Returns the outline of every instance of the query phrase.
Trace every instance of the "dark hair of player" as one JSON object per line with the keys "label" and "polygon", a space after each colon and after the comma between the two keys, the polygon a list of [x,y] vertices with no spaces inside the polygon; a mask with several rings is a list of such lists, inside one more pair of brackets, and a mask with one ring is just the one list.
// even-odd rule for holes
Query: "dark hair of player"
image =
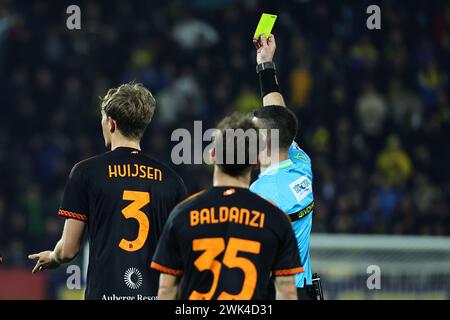
{"label": "dark hair of player", "polygon": [[258,119],[258,125],[260,129],[265,129],[269,130],[274,129],[279,129],[279,147],[282,149],[288,149],[294,140],[297,134],[298,120],[295,114],[290,110],[288,108],[274,105],[270,106],[265,106],[256,110],[252,115]]}
{"label": "dark hair of player", "polygon": [[[228,175],[235,177],[241,176],[248,173],[256,164],[258,147],[261,142],[260,137],[257,131],[258,129],[249,116],[236,112],[220,121],[217,127],[218,131],[215,136],[215,140],[221,136],[223,142],[221,145],[223,150],[217,150],[221,146],[216,143],[215,147],[216,149],[216,155],[221,152],[223,159],[227,159],[227,155],[232,149],[234,157],[232,163],[227,163],[226,161],[218,162],[217,164],[221,171]],[[252,130],[255,134],[255,139],[251,139],[249,135],[236,135],[234,130],[238,130],[241,129],[245,132],[252,132],[247,130]],[[243,163],[239,163],[238,158],[238,152],[245,152]],[[256,141],[257,146],[253,146],[250,145]],[[243,147],[241,151],[239,145]]]}
{"label": "dark hair of player", "polygon": [[150,91],[145,88],[142,84],[136,83],[131,83],[127,84],[124,84],[116,88],[111,88],[102,100],[102,110],[104,110],[107,115],[116,121],[119,131],[127,138],[140,140],[152,118],[155,110],[156,102]]}

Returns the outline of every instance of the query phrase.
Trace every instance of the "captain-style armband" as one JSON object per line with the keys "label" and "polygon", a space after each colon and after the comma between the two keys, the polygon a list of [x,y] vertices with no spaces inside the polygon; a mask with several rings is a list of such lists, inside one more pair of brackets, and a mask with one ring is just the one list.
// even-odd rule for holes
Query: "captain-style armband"
{"label": "captain-style armband", "polygon": [[265,63],[257,64],[256,71],[258,75],[259,79],[261,96],[262,98],[268,94],[272,92],[280,92],[276,71],[275,64],[272,62],[263,62]]}

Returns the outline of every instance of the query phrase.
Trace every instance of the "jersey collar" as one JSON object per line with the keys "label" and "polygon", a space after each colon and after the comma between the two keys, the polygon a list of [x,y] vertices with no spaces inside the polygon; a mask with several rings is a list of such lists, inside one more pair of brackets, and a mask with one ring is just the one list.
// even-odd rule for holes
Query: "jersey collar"
{"label": "jersey collar", "polygon": [[274,164],[270,166],[265,170],[259,174],[259,177],[263,177],[262,176],[274,174],[279,169],[287,167],[293,164],[292,160],[288,159],[275,164]]}
{"label": "jersey collar", "polygon": [[111,151],[114,151],[112,152],[116,151],[123,152],[121,151],[125,152],[134,153],[138,153],[142,152],[138,149],[132,147],[128,147],[122,146],[120,147],[118,147]]}

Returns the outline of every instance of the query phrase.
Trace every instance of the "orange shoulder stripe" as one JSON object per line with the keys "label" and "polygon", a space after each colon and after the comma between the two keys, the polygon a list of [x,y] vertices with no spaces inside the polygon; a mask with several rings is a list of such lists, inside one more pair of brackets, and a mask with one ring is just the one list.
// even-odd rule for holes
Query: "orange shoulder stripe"
{"label": "orange shoulder stripe", "polygon": [[64,216],[70,218],[71,218],[82,221],[87,221],[87,215],[80,214],[64,210],[60,209],[58,212],[58,215]]}
{"label": "orange shoulder stripe", "polygon": [[178,270],[167,267],[159,264],[153,261],[152,260],[150,267],[164,273],[176,276],[180,276],[183,274],[183,270]]}
{"label": "orange shoulder stripe", "polygon": [[295,268],[278,270],[274,270],[273,273],[276,276],[286,276],[293,275],[304,272],[304,268],[302,267],[297,267]]}
{"label": "orange shoulder stripe", "polygon": [[204,193],[207,190],[202,190],[198,192],[193,194],[180,202],[175,206],[178,206],[198,196]]}

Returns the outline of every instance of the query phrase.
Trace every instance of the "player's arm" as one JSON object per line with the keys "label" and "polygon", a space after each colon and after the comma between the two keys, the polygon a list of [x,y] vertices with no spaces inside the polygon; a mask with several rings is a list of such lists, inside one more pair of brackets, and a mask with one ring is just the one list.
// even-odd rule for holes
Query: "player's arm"
{"label": "player's arm", "polygon": [[160,278],[158,294],[158,299],[161,300],[176,300],[178,295],[180,279],[181,278],[170,274],[161,273]]}
{"label": "player's arm", "polygon": [[175,300],[178,296],[180,279],[183,274],[183,264],[181,256],[181,250],[178,243],[178,239],[175,233],[174,219],[177,215],[179,209],[178,205],[172,212],[164,228],[153,257],[150,267],[160,272],[160,278],[158,295],[158,299],[163,300]]}
{"label": "player's arm", "polygon": [[278,106],[286,107],[286,104],[280,90],[277,77],[275,65],[273,61],[273,57],[276,49],[276,43],[274,35],[271,33],[268,39],[264,33],[257,39],[252,39],[257,49],[256,62],[257,60],[257,70],[263,102],[263,106],[277,105]]}
{"label": "player's arm", "polygon": [[295,283],[295,277],[293,276],[276,276],[275,279],[276,296],[276,300],[296,300],[298,299],[297,295],[297,291]]}
{"label": "player's arm", "polygon": [[32,271],[34,273],[48,269],[56,268],[62,264],[72,261],[76,256],[80,250],[82,238],[85,226],[85,222],[73,219],[66,219],[62,236],[60,240],[57,243],[53,251],[45,251],[38,253],[29,255],[29,259],[36,261],[36,264]]}
{"label": "player's arm", "polygon": [[66,217],[65,223],[61,239],[57,243],[53,251],[45,251],[38,253],[29,255],[29,259],[36,261],[36,264],[32,271],[33,273],[47,269],[58,267],[61,264],[69,262],[75,258],[79,251],[81,246],[82,238],[88,216],[89,209],[87,192],[88,188],[85,182],[84,175],[84,171],[80,163],[73,167],[66,185],[60,210],[57,214]]}
{"label": "player's arm", "polygon": [[273,228],[277,231],[280,241],[278,246],[276,258],[272,267],[272,273],[275,277],[276,297],[277,300],[297,300],[297,293],[295,281],[295,275],[304,271],[299,255],[297,243],[292,226],[286,215],[282,211],[278,210],[278,221],[273,221]]}

